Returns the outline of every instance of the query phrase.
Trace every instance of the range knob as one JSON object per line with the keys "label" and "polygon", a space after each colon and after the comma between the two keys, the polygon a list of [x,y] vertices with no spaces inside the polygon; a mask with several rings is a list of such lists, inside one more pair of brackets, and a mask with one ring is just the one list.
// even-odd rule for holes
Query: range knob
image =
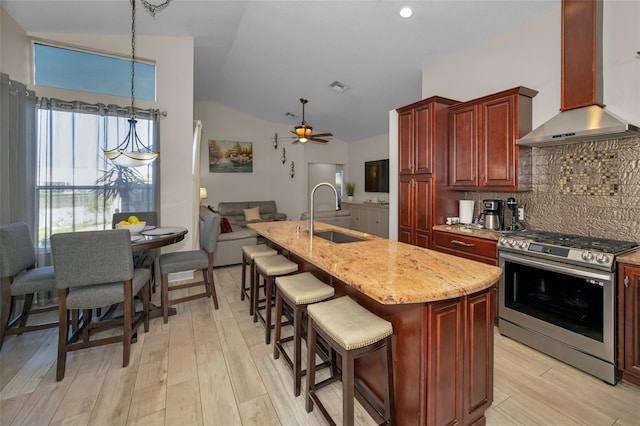
{"label": "range knob", "polygon": [[505,237],[501,237],[499,241],[500,245],[507,245],[507,239]]}
{"label": "range knob", "polygon": [[593,260],[594,256],[592,252],[587,251],[583,251],[581,255],[582,259],[586,261],[590,261]]}
{"label": "range knob", "polygon": [[610,260],[609,256],[603,253],[597,255],[596,260],[598,263],[605,264],[609,262]]}
{"label": "range knob", "polygon": [[519,243],[519,247],[524,250],[526,250],[527,249],[529,244],[528,243],[527,241],[522,241]]}
{"label": "range knob", "polygon": [[516,240],[511,239],[510,241],[509,239],[509,243],[511,247],[516,247],[518,245],[518,241]]}

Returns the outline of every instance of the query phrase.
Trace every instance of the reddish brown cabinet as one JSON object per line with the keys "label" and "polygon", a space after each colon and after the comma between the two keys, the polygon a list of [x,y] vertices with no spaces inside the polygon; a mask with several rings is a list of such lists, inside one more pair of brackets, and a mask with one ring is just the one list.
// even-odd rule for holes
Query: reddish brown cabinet
{"label": "reddish brown cabinet", "polygon": [[[398,237],[399,241],[427,248],[431,246],[431,229],[438,219],[442,224],[448,211],[456,211],[451,201],[454,197],[447,197],[448,187],[448,112],[449,106],[459,103],[455,100],[434,96],[398,109],[399,198]],[[442,202],[435,203],[436,197],[441,197]]]}
{"label": "reddish brown cabinet", "polygon": [[497,241],[493,240],[441,231],[433,231],[434,243],[434,250],[473,260],[492,265],[497,266]]}
{"label": "reddish brown cabinet", "polygon": [[531,189],[531,148],[514,144],[516,140],[531,131],[532,123],[532,99],[538,92],[522,86],[511,89],[455,105],[450,108],[449,128],[450,148],[450,180],[452,189],[462,190],[522,191]]}
{"label": "reddish brown cabinet", "polygon": [[618,275],[618,367],[622,372],[622,379],[640,387],[640,267],[626,264],[620,264]]}
{"label": "reddish brown cabinet", "polygon": [[432,178],[431,174],[413,176],[399,175],[399,228],[398,241],[407,243],[426,248],[430,247],[432,220]]}

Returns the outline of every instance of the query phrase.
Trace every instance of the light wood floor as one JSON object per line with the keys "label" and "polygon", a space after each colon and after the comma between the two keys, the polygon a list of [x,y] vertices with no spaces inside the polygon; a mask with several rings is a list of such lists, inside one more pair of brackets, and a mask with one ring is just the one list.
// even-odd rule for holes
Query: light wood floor
{"label": "light wood floor", "polygon": [[[210,299],[200,299],[177,306],[179,311],[165,326],[161,318],[152,319],[150,333],[140,333],[137,343],[133,344],[130,365],[122,369],[122,346],[113,345],[74,352],[68,356],[66,375],[62,382],[55,382],[57,329],[47,330],[7,338],[0,354],[0,425],[273,425],[324,424],[317,411],[307,414],[304,409],[304,397],[293,398],[291,391],[291,375],[283,360],[272,360],[272,345],[265,346],[263,328],[249,319],[247,302],[239,300],[240,266],[215,269],[220,310],[214,311]],[[496,331],[494,404],[486,411],[487,425],[640,425],[640,390],[624,383],[612,386],[500,335]],[[337,383],[324,391],[323,395],[334,418],[340,425],[341,393]],[[358,424],[372,424],[368,416],[359,406],[356,413]]]}

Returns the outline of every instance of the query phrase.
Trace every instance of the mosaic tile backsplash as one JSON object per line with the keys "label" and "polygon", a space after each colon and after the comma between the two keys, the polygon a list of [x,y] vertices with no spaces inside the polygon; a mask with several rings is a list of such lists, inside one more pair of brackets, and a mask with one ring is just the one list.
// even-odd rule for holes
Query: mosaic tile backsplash
{"label": "mosaic tile backsplash", "polygon": [[[528,228],[605,238],[628,240],[640,242],[640,138],[627,138],[532,149],[532,191],[519,193],[489,192],[465,192],[466,198],[475,200],[475,217],[482,211],[482,199],[504,199],[514,196],[519,206],[524,207],[524,225]],[[505,226],[510,225],[512,220],[510,209],[505,209]]]}

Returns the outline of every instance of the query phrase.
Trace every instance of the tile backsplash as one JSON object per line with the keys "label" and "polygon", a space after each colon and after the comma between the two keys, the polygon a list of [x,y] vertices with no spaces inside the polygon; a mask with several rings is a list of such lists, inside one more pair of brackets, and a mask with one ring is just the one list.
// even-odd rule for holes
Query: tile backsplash
{"label": "tile backsplash", "polygon": [[[481,199],[504,199],[514,197],[520,207],[524,207],[524,225],[528,228],[605,238],[628,240],[640,242],[640,137],[592,142],[588,142],[532,149],[532,191],[517,193],[491,192],[466,192],[465,198],[475,200],[475,218],[482,210]],[[505,227],[511,224],[511,211],[505,207]]]}

